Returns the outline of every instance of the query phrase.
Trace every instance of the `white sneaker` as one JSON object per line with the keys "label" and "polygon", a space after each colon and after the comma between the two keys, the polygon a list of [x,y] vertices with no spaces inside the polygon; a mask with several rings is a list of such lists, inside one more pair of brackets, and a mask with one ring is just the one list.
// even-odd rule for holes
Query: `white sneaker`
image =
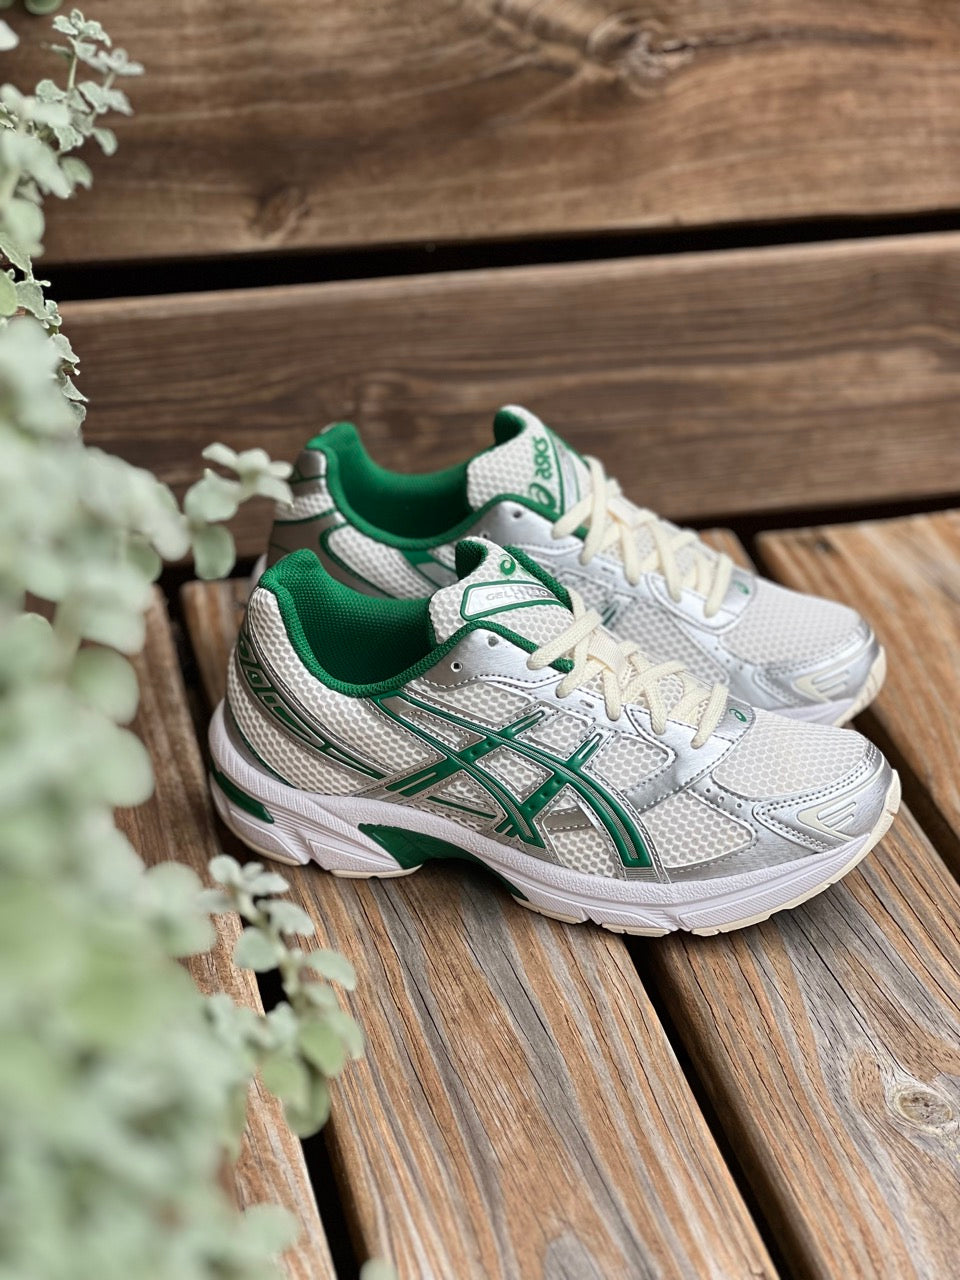
{"label": "white sneaker", "polygon": [[869,625],[844,605],[787,590],[736,566],[696,537],[628,501],[597,460],[580,457],[527,410],[511,407],[499,410],[494,423],[495,445],[459,466],[425,476],[388,472],[369,459],[352,424],[336,423],[310,441],[301,453],[294,476],[294,505],[278,510],[269,553],[270,563],[291,550],[311,548],[334,576],[366,593],[403,598],[422,596],[454,580],[454,545],[461,536],[485,536],[504,546],[517,546],[600,613],[607,628],[657,659],[678,659],[704,683],[723,682],[737,698],[797,719],[843,724],[870,703],[883,682],[886,658]]}
{"label": "white sneaker", "polygon": [[211,723],[212,793],[224,821],[252,849],[290,863],[314,862],[340,876],[403,875],[432,858],[467,858],[487,865],[523,905],[573,923],[589,919],[615,931],[657,935],[681,928],[707,934],[752,923],[821,891],[857,863],[887,830],[899,801],[899,780],[876,748],[857,733],[785,719],[698,684],[677,662],[653,663],[603,629],[600,617],[524,556],[477,539],[457,546],[454,582],[427,599],[377,599],[334,581],[311,552],[297,551],[269,569],[253,593],[229,669],[227,695]]}

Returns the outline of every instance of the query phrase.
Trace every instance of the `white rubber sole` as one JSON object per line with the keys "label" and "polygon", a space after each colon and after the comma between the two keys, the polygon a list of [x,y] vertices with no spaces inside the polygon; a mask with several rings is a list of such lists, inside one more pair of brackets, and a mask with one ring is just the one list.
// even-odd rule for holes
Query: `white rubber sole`
{"label": "white rubber sole", "polygon": [[887,665],[885,649],[881,648],[861,688],[855,696],[841,700],[807,704],[797,707],[778,708],[777,714],[793,719],[839,726],[845,725],[867,707],[877,695],[885,680]]}
{"label": "white rubber sole", "polygon": [[616,933],[657,936],[679,930],[708,935],[740,928],[766,919],[774,912],[798,905],[839,880],[865,856],[887,831],[900,804],[900,779],[894,774],[880,818],[872,831],[824,854],[813,854],[778,866],[710,880],[663,883],[592,876],[552,864],[504,845],[441,816],[382,801],[305,792],[278,782],[237,749],[227,732],[221,702],[210,724],[210,745],[214,766],[210,786],[217,810],[227,827],[252,850],[278,861],[302,866],[312,862],[340,877],[395,877],[412,873],[421,864],[405,865],[360,827],[385,828],[404,841],[403,832],[456,846],[449,854],[479,861],[505,881],[519,903],[531,910],[572,924],[590,921]]}

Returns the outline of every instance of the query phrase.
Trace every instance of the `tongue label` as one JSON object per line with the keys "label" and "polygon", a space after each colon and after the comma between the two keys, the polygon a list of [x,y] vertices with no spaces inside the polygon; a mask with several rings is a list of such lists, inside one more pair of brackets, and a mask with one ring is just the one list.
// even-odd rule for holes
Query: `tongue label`
{"label": "tongue label", "polygon": [[548,603],[558,604],[555,595],[546,586],[532,582],[490,582],[468,585],[462,595],[460,610],[462,617],[468,620],[482,618],[513,609]]}

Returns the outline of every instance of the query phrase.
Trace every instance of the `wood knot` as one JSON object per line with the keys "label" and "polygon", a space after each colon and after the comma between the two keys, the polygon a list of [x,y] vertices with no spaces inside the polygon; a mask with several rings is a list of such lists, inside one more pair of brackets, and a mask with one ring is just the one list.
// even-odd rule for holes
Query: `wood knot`
{"label": "wood knot", "polygon": [[929,1089],[917,1086],[898,1089],[891,1099],[894,1110],[904,1119],[914,1126],[928,1131],[939,1132],[951,1127],[956,1121],[957,1117],[955,1109],[946,1099]]}
{"label": "wood knot", "polygon": [[296,186],[283,186],[259,198],[257,207],[251,222],[251,229],[263,239],[287,238],[303,218],[307,210],[307,202],[304,192]]}

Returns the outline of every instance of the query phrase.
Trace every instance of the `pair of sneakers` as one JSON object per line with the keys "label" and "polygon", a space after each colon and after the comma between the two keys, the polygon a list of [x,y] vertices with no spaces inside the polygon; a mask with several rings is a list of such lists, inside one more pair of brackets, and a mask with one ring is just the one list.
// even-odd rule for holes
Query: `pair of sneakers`
{"label": "pair of sneakers", "polygon": [[870,702],[884,678],[884,655],[867,623],[846,606],[786,591],[737,566],[697,538],[629,502],[596,459],[581,457],[528,411],[508,406],[495,416],[493,445],[464,464],[426,476],[391,473],[369,459],[352,424],[338,422],[311,440],[300,455],[292,481],[294,503],[278,510],[264,569],[251,595],[210,733],[213,797],[226,824],[252,849],[285,862],[317,864],[341,877],[406,875],[431,859],[460,858],[483,862],[522,905],[571,923],[590,920],[614,931],[655,936],[679,929],[708,934],[748,925],[815,895],[853,867],[887,831],[899,803],[899,778],[870,741],[840,726]]}

